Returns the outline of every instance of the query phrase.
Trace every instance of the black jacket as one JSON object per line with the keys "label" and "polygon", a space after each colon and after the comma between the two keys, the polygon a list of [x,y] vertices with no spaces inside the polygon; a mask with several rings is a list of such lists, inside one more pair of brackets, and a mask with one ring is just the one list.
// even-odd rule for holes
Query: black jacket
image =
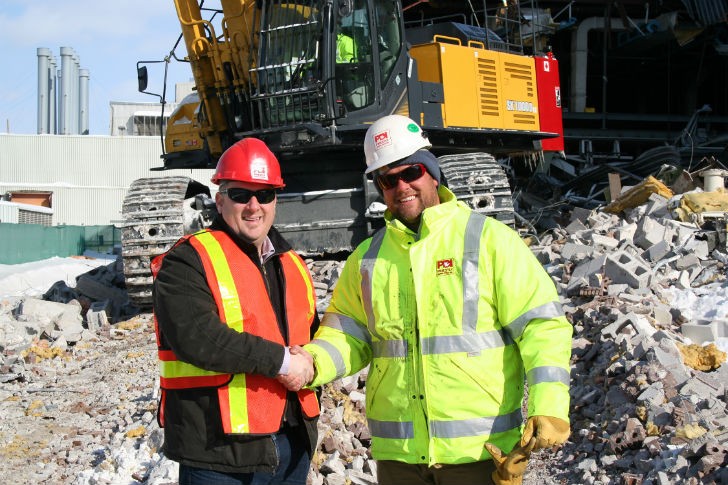
{"label": "black jacket", "polygon": [[[154,312],[163,337],[163,347],[171,348],[180,360],[208,370],[229,373],[256,373],[275,378],[283,362],[284,346],[249,334],[236,332],[220,321],[215,301],[208,285],[200,258],[188,241],[175,246],[166,256],[153,285]],[[218,409],[217,388],[196,389],[164,391],[159,409],[164,416],[165,441],[162,449],[166,457],[186,465],[225,472],[247,473],[254,472],[272,472],[277,464],[277,456],[272,438],[268,436],[224,435]],[[285,285],[280,262],[280,254],[290,250],[290,246],[273,227],[268,235],[277,252],[262,267],[255,247],[237,237],[228,227],[219,216],[210,229],[225,231],[245,252],[259,268],[266,282],[270,300],[278,319],[284,338],[288,339],[284,300]],[[295,426],[298,430],[312,457],[317,441],[317,419],[307,419],[302,416],[300,405],[294,393],[289,393],[284,420],[286,426]],[[319,323],[317,316],[311,329],[312,337]]]}

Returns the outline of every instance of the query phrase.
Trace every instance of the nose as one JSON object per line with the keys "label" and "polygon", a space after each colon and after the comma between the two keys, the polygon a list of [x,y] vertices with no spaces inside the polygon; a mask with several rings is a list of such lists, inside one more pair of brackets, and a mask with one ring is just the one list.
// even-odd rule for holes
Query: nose
{"label": "nose", "polygon": [[260,206],[256,196],[251,196],[247,204],[247,207],[254,210],[259,208]]}
{"label": "nose", "polygon": [[406,188],[410,187],[411,183],[407,182],[400,177],[397,179],[397,183],[394,188],[399,189],[400,189],[400,185],[401,185],[405,186],[402,188]]}

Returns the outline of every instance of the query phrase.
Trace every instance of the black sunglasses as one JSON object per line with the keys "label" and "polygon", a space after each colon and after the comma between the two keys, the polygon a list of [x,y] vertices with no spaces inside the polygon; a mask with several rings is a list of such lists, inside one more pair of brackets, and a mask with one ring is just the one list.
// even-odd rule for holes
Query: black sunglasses
{"label": "black sunglasses", "polygon": [[247,204],[254,195],[260,204],[267,204],[272,202],[276,196],[276,189],[265,189],[256,191],[252,191],[244,188],[230,188],[228,189],[224,189],[219,191],[220,194],[228,196],[234,202],[242,204]]}
{"label": "black sunglasses", "polygon": [[378,175],[376,180],[382,190],[390,189],[396,186],[400,179],[406,183],[412,182],[420,178],[425,174],[426,170],[425,166],[419,163],[411,165],[407,168],[395,174],[388,174]]}

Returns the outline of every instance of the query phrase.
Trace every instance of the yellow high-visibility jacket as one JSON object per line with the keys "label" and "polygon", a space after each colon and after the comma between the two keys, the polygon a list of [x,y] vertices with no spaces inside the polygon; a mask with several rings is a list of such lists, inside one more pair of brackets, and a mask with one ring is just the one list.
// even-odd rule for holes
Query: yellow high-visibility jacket
{"label": "yellow high-visibility jacket", "polygon": [[515,231],[496,220],[471,211],[446,188],[439,187],[440,204],[424,210],[417,235],[386,213],[387,226],[362,244],[349,256],[333,294],[332,300],[314,340],[304,347],[315,357],[316,373],[313,387],[356,372],[370,364],[366,386],[366,409],[374,459],[420,464],[459,464],[492,458],[483,446],[488,441],[509,452],[520,438],[523,420],[521,411],[525,374],[529,388],[528,415],[549,415],[568,421],[569,399],[569,368],[572,328],[564,316],[554,284],[541,265]]}

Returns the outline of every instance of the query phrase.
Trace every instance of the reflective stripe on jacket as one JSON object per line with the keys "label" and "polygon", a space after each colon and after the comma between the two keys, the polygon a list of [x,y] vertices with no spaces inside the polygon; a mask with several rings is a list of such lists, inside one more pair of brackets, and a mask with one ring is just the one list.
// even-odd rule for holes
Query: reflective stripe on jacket
{"label": "reflective stripe on jacket", "polygon": [[[178,243],[188,240],[201,259],[208,285],[215,300],[221,321],[238,332],[246,332],[286,346],[278,325],[276,315],[269,299],[265,283],[259,269],[228,235],[221,231],[205,230],[182,239]],[[279,430],[285,408],[287,391],[284,386],[274,379],[258,374],[232,374],[209,371],[179,360],[171,349],[161,348],[163,340],[155,318],[160,366],[160,386],[163,390],[205,387],[217,387],[223,428],[226,434],[270,434]],[[288,324],[290,345],[299,345],[308,341],[310,328],[315,316],[315,296],[312,279],[304,262],[294,251],[288,251],[280,256],[286,285],[285,298],[285,312]],[[320,413],[315,393],[307,390],[297,393],[304,416],[313,417]],[[155,277],[162,263],[163,255],[153,261],[152,270]]]}
{"label": "reflective stripe on jacket", "polygon": [[432,465],[464,463],[490,458],[483,444],[490,441],[508,452],[520,438],[524,375],[529,385],[528,415],[552,415],[568,421],[569,396],[568,392],[572,329],[563,314],[553,282],[516,232],[495,220],[471,211],[446,188],[439,188],[441,204],[424,210],[418,235],[388,215],[387,227],[360,245],[350,257],[338,281],[330,305],[314,340],[305,348],[313,354],[317,370],[314,386],[354,372],[371,363],[367,378],[366,407],[374,458]]}

